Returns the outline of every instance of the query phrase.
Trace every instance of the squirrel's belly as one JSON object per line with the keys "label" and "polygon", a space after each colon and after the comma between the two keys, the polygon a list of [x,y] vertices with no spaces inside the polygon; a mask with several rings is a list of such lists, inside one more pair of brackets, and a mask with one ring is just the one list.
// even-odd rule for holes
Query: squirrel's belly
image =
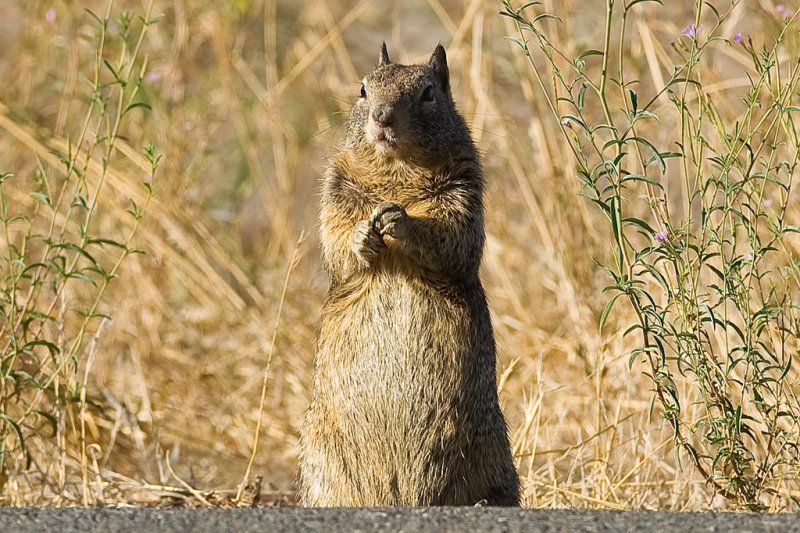
{"label": "squirrel's belly", "polygon": [[474,320],[465,306],[456,304],[420,281],[386,274],[372,278],[368,286],[345,298],[327,302],[322,314],[319,347],[334,351],[329,355],[340,361],[352,358],[354,364],[369,359],[390,357],[397,364],[407,363],[419,364],[418,358],[424,353],[440,350],[448,352],[439,354],[443,357],[457,357],[467,346]]}
{"label": "squirrel's belly", "polygon": [[474,323],[467,308],[456,305],[421,282],[387,275],[372,278],[368,287],[344,304],[330,301],[323,312],[318,347],[318,372],[323,374],[327,390],[344,404],[343,409],[386,411],[413,418],[453,402],[461,396],[465,367],[475,356],[471,340],[475,338]]}
{"label": "squirrel's belly", "polygon": [[451,304],[441,296],[411,280],[373,279],[369,289],[334,312],[327,308],[323,313],[317,357],[316,395],[317,409],[335,417],[336,436],[357,452],[343,455],[338,459],[347,464],[354,486],[365,487],[366,493],[384,494],[387,490],[394,494],[391,500],[366,497],[362,503],[373,504],[390,501],[406,505],[429,503],[444,489],[470,442],[463,424],[467,409],[465,399],[469,396],[470,362],[475,358],[469,339],[474,338],[468,310]]}

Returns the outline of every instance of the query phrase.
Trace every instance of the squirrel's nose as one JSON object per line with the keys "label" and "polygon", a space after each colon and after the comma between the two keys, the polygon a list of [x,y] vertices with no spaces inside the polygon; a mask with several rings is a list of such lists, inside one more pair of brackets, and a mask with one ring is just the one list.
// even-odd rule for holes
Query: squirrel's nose
{"label": "squirrel's nose", "polygon": [[372,113],[372,117],[375,122],[381,126],[385,127],[391,125],[393,121],[394,115],[393,109],[391,105],[387,104],[382,104],[373,109]]}

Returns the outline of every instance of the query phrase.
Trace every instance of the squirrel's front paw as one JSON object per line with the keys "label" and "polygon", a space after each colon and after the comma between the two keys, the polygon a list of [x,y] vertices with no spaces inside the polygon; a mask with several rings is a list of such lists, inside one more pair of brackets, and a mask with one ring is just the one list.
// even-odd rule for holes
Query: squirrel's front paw
{"label": "squirrel's front paw", "polygon": [[361,263],[365,266],[371,265],[374,261],[387,246],[384,242],[380,233],[374,229],[371,221],[363,220],[355,224],[351,239],[351,247],[354,253]]}
{"label": "squirrel's front paw", "polygon": [[390,202],[381,202],[374,210],[371,216],[371,220],[372,226],[377,233],[383,236],[387,235],[399,240],[404,239],[407,231],[408,216],[404,208],[400,205]]}

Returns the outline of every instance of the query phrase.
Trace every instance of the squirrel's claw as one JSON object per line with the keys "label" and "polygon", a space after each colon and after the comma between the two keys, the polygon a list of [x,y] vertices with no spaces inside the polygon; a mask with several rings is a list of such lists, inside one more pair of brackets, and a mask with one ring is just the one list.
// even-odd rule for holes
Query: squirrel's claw
{"label": "squirrel's claw", "polygon": [[371,217],[372,228],[379,234],[383,236],[387,235],[397,239],[403,239],[405,235],[406,224],[408,219],[405,209],[401,205],[390,202],[381,202],[374,210]]}
{"label": "squirrel's claw", "polygon": [[380,234],[373,228],[373,224],[370,221],[362,220],[355,225],[351,238],[351,248],[361,264],[365,266],[370,266],[386,247]]}

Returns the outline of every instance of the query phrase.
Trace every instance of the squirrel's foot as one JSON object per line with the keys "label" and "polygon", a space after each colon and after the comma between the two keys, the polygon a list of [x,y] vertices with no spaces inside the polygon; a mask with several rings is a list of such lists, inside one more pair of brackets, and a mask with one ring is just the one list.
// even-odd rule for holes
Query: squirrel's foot
{"label": "squirrel's foot", "polygon": [[403,240],[407,234],[408,216],[404,208],[400,205],[390,202],[381,202],[374,210],[371,216],[371,220],[372,226],[376,232],[382,236],[389,236],[395,239]]}
{"label": "squirrel's foot", "polygon": [[361,264],[366,267],[370,266],[386,248],[385,244],[380,233],[374,229],[371,221],[363,220],[355,225],[351,238],[351,248]]}

